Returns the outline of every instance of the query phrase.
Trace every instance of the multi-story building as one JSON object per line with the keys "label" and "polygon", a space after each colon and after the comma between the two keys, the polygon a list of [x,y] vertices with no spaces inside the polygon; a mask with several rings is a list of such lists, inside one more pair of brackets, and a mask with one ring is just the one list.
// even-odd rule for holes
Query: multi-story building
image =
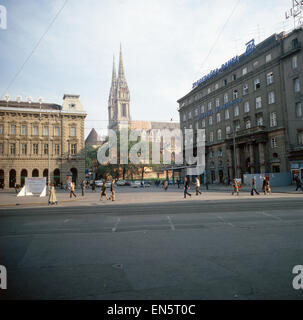
{"label": "multi-story building", "polygon": [[243,177],[243,174],[286,172],[300,173],[303,178],[303,114],[302,110],[303,88],[303,57],[301,45],[303,41],[303,30],[299,28],[289,33],[274,34],[255,47],[253,40],[247,44],[247,50],[243,55],[234,58],[194,84],[192,91],[178,101],[179,107],[181,129],[205,129],[206,135],[206,172],[209,182],[223,182],[225,178]]}
{"label": "multi-story building", "polygon": [[86,116],[78,95],[64,95],[63,100],[63,106],[50,103],[40,103],[16,101],[0,101],[0,184],[4,183],[6,188],[13,188],[15,183],[23,185],[26,177],[45,177],[56,184],[65,183],[67,176],[71,176],[76,183],[85,178],[84,123]]}

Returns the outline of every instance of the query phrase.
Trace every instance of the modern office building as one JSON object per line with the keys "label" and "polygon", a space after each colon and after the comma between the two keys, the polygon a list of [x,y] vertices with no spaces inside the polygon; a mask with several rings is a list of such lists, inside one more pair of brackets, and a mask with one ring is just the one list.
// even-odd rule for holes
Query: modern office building
{"label": "modern office building", "polygon": [[64,95],[62,106],[57,104],[27,101],[29,102],[15,101],[0,101],[0,184],[4,183],[6,188],[13,188],[15,183],[23,185],[26,177],[45,177],[56,184],[65,183],[67,176],[71,176],[76,183],[85,178],[84,123],[86,116],[78,95]]}
{"label": "modern office building", "polygon": [[220,183],[235,176],[242,178],[244,174],[290,172],[296,173],[303,177],[303,114],[302,110],[303,88],[303,56],[302,52],[303,30],[299,28],[289,33],[274,34],[256,46],[253,40],[248,43],[246,52],[240,56],[234,58],[193,84],[193,90],[178,101],[179,107],[181,129],[205,129],[206,135],[206,173],[208,181]]}

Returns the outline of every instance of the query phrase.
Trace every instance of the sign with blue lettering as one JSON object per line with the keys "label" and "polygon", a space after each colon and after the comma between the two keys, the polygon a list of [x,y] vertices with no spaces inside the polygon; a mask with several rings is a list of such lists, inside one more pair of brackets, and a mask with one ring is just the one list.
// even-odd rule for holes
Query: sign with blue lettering
{"label": "sign with blue lettering", "polygon": [[[203,77],[199,80],[194,83],[193,85],[193,89],[205,83],[216,76],[218,74],[221,72],[223,72],[228,68],[237,63],[239,63],[239,56],[236,56],[224,64],[223,63],[220,69],[218,69],[212,70],[209,74]],[[255,45],[255,40],[253,39],[247,43],[246,46],[246,53],[245,51],[244,55],[247,56],[254,52],[256,46]]]}

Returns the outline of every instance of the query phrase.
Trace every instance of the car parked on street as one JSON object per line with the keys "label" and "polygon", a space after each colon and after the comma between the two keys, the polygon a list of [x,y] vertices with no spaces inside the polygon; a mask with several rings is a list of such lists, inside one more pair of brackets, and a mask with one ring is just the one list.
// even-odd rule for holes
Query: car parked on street
{"label": "car parked on street", "polygon": [[124,180],[120,180],[119,181],[118,180],[116,184],[118,185],[116,186],[126,186],[126,181]]}
{"label": "car parked on street", "polygon": [[133,181],[135,182],[131,182],[131,187],[134,188],[140,188],[141,186],[141,181]]}
{"label": "car parked on street", "polygon": [[102,187],[103,185],[103,181],[101,180],[96,180],[95,182],[95,186],[98,187]]}

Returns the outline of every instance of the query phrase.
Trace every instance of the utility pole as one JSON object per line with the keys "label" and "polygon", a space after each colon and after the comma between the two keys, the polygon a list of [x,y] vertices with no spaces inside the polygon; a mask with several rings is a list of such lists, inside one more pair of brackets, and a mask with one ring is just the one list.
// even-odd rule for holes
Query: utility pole
{"label": "utility pole", "polygon": [[232,126],[233,128],[233,141],[234,157],[234,177],[236,180],[237,176],[237,165],[236,150],[236,142],[235,133],[235,129],[234,122]]}

